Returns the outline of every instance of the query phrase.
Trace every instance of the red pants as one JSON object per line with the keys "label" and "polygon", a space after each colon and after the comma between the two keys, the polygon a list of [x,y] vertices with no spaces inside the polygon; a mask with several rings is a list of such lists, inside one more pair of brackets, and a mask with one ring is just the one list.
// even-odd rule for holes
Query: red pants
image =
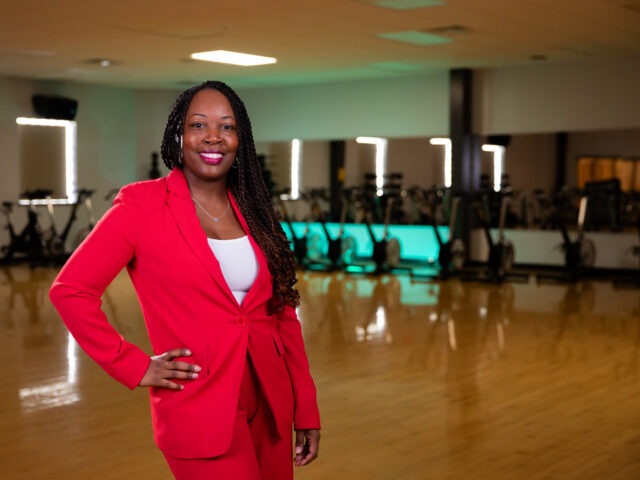
{"label": "red pants", "polygon": [[177,480],[293,480],[292,441],[291,434],[281,438],[277,433],[272,415],[261,391],[248,356],[247,362],[241,387],[233,437],[229,449],[222,456],[200,459],[180,459],[164,455],[176,479]]}

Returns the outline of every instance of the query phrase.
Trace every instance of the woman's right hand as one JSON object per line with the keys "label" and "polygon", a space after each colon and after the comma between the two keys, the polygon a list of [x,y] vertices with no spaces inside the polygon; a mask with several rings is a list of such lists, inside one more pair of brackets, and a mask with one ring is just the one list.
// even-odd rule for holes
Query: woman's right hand
{"label": "woman's right hand", "polygon": [[144,387],[156,387],[167,388],[173,390],[182,390],[184,386],[170,380],[171,378],[192,380],[197,378],[200,371],[201,367],[197,365],[181,361],[173,361],[174,358],[181,357],[186,357],[191,355],[191,351],[187,349],[174,349],[157,356],[152,357],[147,371],[138,385]]}

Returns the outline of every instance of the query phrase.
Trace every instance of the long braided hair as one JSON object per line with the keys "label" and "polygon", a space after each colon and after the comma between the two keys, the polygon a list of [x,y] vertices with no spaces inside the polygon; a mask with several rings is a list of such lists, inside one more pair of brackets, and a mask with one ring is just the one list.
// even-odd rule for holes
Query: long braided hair
{"label": "long braided hair", "polygon": [[287,305],[294,307],[299,304],[299,293],[293,286],[296,282],[296,274],[294,257],[276,213],[271,202],[271,198],[262,173],[262,165],[257,158],[250,120],[244,104],[237,94],[225,83],[218,81],[208,81],[190,88],[178,96],[168,118],[161,145],[161,153],[164,163],[169,169],[182,168],[182,151],[181,141],[186,113],[193,96],[203,89],[213,89],[223,94],[230,103],[236,119],[238,138],[237,158],[234,167],[229,170],[227,184],[254,238],[265,254],[268,266],[273,278],[273,294],[269,308],[272,313],[280,311]]}

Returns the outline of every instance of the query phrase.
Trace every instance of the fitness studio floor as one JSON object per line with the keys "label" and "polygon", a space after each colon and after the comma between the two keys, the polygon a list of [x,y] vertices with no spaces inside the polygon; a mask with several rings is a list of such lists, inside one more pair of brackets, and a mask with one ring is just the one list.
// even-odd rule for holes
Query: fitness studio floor
{"label": "fitness studio floor", "polygon": [[[364,277],[341,274],[301,273],[299,287],[303,298],[300,313],[324,420],[321,458],[311,466],[297,470],[297,480],[361,479],[365,480],[510,479],[640,479],[640,411],[638,407],[640,350],[640,297],[638,289],[615,290],[610,282],[544,285],[534,283],[493,285],[457,282],[412,283],[407,276]],[[163,480],[171,477],[152,441],[146,391],[129,391],[102,373],[69,338],[48,301],[47,290],[56,270],[15,266],[0,269],[0,379],[5,391],[0,398],[0,476],[5,479],[110,479]],[[130,340],[148,347],[136,299],[125,273],[120,275],[108,290],[103,306],[119,330]]]}

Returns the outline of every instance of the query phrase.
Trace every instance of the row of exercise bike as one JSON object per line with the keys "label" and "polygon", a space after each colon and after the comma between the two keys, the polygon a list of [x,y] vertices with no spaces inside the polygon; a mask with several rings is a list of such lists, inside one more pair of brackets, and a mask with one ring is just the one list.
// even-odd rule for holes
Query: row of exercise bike
{"label": "row of exercise bike", "polygon": [[[513,194],[501,194],[498,215],[492,212],[491,204],[496,199],[485,192],[470,196],[452,195],[451,190],[442,188],[426,189],[415,187],[382,197],[385,203],[380,202],[380,197],[366,188],[344,188],[338,198],[330,198],[328,189],[311,189],[302,193],[301,197],[307,208],[301,232],[299,222],[294,222],[289,206],[291,198],[288,191],[273,192],[273,201],[288,234],[297,264],[301,269],[371,273],[375,275],[407,271],[413,278],[444,279],[454,276],[496,282],[518,278],[514,270],[515,246],[504,234],[514,202]],[[55,202],[51,201],[51,192],[44,190],[26,191],[18,205],[26,208],[27,224],[20,229],[15,227],[12,218],[15,202],[2,202],[2,208],[9,240],[0,250],[0,263],[28,262],[31,267],[43,265],[61,265],[94,227],[95,221],[91,200],[95,190],[82,189],[77,192],[76,201],[69,206],[63,228],[57,228],[54,214]],[[575,227],[571,233],[567,224],[567,212],[571,212],[566,195],[554,206],[553,225],[561,234],[559,245],[564,255],[563,277],[571,281],[581,279],[595,264],[596,246],[585,234],[585,220],[588,216],[589,194],[583,193],[576,196],[573,202],[577,209]],[[424,213],[423,225],[432,228],[437,245],[437,258],[425,265],[408,262],[402,256],[400,239],[393,236],[390,227],[394,213],[404,198],[410,198],[413,206]],[[468,245],[457,235],[461,205],[472,212],[487,241],[488,255],[482,266],[470,265],[467,258]],[[361,224],[366,230],[371,253],[363,256],[356,239],[346,227],[347,221]],[[374,221],[381,205],[385,205],[382,225]],[[48,220],[44,226],[40,220],[40,209],[46,210]],[[637,209],[637,230],[640,238],[640,203]],[[78,224],[81,209],[85,212],[83,225]],[[320,232],[309,227],[312,222],[320,226]],[[634,249],[640,261],[640,245]],[[117,190],[112,190],[104,199],[109,199]],[[338,212],[333,223],[332,209]],[[423,273],[425,267],[435,273]],[[491,232],[497,228],[497,237]]]}
{"label": "row of exercise bike", "polygon": [[[443,279],[456,276],[466,279],[499,283],[506,280],[527,280],[529,274],[519,274],[514,270],[515,246],[506,236],[508,217],[514,202],[512,194],[501,195],[498,216],[494,215],[489,207],[490,201],[486,193],[453,196],[448,189],[425,189],[414,188],[402,192],[402,196],[410,197],[413,204],[425,213],[424,224],[432,228],[438,249],[435,261],[424,265],[403,261],[400,240],[390,234],[390,214],[401,200],[401,196],[388,195],[381,233],[376,234],[373,220],[377,200],[368,189],[350,188],[342,191],[339,228],[329,229],[329,208],[323,209],[321,205],[330,205],[332,201],[324,188],[303,192],[301,198],[308,206],[308,213],[303,222],[294,222],[287,205],[291,199],[286,191],[274,192],[274,202],[285,225],[298,266],[303,269],[316,270],[340,270],[378,274],[406,271],[414,278]],[[572,192],[576,218],[569,226],[566,216],[571,215],[566,193],[560,195],[553,209],[548,214],[555,230],[560,232],[558,247],[563,252],[564,264],[559,273],[542,272],[537,278],[576,281],[588,275],[595,265],[596,245],[585,233],[585,221],[588,217],[589,195],[584,192]],[[460,209],[463,204],[475,219],[475,225],[481,228],[489,249],[486,260],[477,266],[467,260],[467,246],[457,233]],[[345,227],[347,217],[363,224],[366,229],[372,249],[370,255],[359,257],[356,239]],[[640,240],[640,204],[636,210],[638,235]],[[312,222],[320,225],[321,233],[309,227]],[[640,243],[633,251],[640,261]],[[425,267],[435,273],[424,273]],[[497,236],[491,230],[497,230]]]}

